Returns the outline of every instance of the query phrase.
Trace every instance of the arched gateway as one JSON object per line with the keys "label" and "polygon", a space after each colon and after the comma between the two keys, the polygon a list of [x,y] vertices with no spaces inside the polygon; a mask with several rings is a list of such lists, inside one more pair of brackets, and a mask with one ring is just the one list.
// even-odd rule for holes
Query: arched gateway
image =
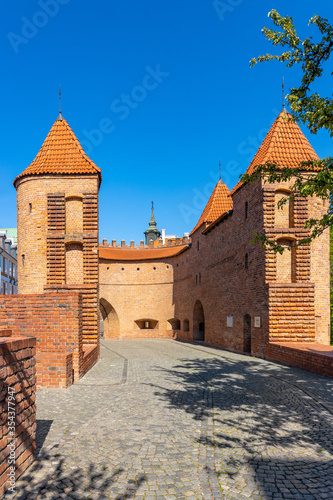
{"label": "arched gateway", "polygon": [[193,319],[193,340],[204,341],[205,339],[205,322],[203,306],[199,300],[197,300],[194,306]]}
{"label": "arched gateway", "polygon": [[106,300],[102,298],[100,301],[100,307],[101,315],[103,322],[103,330],[105,339],[111,339],[118,338],[120,334],[119,319],[117,314],[115,310],[111,304]]}

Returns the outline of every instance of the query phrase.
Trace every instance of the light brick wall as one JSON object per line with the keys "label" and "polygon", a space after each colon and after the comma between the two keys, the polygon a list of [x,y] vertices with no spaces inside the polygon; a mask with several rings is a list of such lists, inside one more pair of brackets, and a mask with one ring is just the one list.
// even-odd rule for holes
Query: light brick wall
{"label": "light brick wall", "polygon": [[[100,298],[104,300],[104,304],[109,314],[108,303],[115,311],[111,313],[110,321],[114,326],[116,322],[115,313],[119,319],[119,328],[112,327],[106,320],[104,334],[107,339],[116,336],[125,337],[170,336],[170,332],[166,333],[171,327],[167,320],[174,318],[175,308],[173,300],[174,266],[174,258],[159,261],[115,262],[100,260],[99,266],[100,276]],[[140,329],[134,322],[141,319],[149,319],[159,321],[158,328],[151,330]]]}
{"label": "light brick wall", "polygon": [[[290,227],[291,218],[290,215],[290,195],[285,191],[278,190],[275,194],[275,225],[278,227]],[[284,199],[288,200],[283,204],[281,208],[278,207],[278,202]]]}
{"label": "light brick wall", "polygon": [[66,247],[66,284],[79,284],[83,282],[83,255],[82,244],[78,243],[69,243]]}
{"label": "light brick wall", "polygon": [[[329,344],[330,340],[330,267],[329,250],[330,246],[329,235],[329,229],[326,229],[322,235],[311,242],[311,275],[310,279],[315,285],[315,312],[317,328],[316,329],[316,341],[325,344]],[[321,217],[323,213],[327,212],[328,206],[328,201],[324,202],[317,198],[309,198],[309,209],[312,217]]]}
{"label": "light brick wall", "polygon": [[83,231],[83,209],[82,198],[78,197],[70,197],[66,196],[66,233],[70,234],[77,233],[81,234]]}
{"label": "light brick wall", "polygon": [[292,280],[292,254],[291,241],[282,239],[277,241],[283,248],[284,250],[282,254],[278,253],[276,255],[276,278],[277,282],[282,283],[290,283]]}
{"label": "light brick wall", "polygon": [[[67,198],[74,197],[74,201],[69,199],[68,221],[68,227],[73,232],[79,233],[82,226],[82,204],[76,199],[77,195],[82,197],[86,193],[98,193],[98,180],[97,176],[38,176],[19,179],[17,183],[18,243],[18,293],[22,294],[33,293],[43,293],[47,280],[48,269],[47,260],[48,214],[47,193],[64,193]],[[98,244],[98,228],[93,235],[96,242],[96,249]],[[80,213],[74,215],[74,208],[80,208]],[[33,206],[30,213],[29,202]],[[98,224],[98,211],[96,216]],[[24,266],[22,256],[24,254]],[[81,284],[84,277],[82,275]]]}
{"label": "light brick wall", "polygon": [[99,344],[98,305],[98,201],[99,179],[97,175],[54,176],[33,176],[21,179],[16,183],[17,193],[18,219],[18,277],[20,294],[43,293],[46,287],[54,285],[60,287],[76,285],[83,295],[83,340],[87,343]]}

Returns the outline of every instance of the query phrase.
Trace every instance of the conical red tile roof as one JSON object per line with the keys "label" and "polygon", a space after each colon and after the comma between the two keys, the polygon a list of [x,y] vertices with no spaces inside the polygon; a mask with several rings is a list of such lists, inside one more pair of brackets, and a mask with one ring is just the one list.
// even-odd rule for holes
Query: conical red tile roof
{"label": "conical red tile roof", "polygon": [[222,215],[228,211],[233,209],[233,202],[231,197],[230,192],[226,185],[220,180],[219,180],[204,210],[198,222],[190,234],[192,235],[202,224],[206,224],[206,227],[217,219]]}
{"label": "conical red tile roof", "polygon": [[[298,168],[301,162],[305,161],[318,160],[319,158],[298,125],[294,120],[291,114],[283,110],[276,119],[259,148],[251,163],[246,171],[247,174],[252,174],[256,166],[264,164],[267,162],[274,163],[281,168]],[[232,190],[231,194],[238,190],[243,184],[241,179]],[[310,170],[320,170],[315,167]]]}
{"label": "conical red tile roof", "polygon": [[96,166],[92,160],[87,156],[74,133],[65,119],[60,115],[53,125],[35,159],[14,181],[14,187],[17,180],[23,177],[30,176],[54,174],[61,175],[85,175],[98,174],[101,183],[101,169]]}

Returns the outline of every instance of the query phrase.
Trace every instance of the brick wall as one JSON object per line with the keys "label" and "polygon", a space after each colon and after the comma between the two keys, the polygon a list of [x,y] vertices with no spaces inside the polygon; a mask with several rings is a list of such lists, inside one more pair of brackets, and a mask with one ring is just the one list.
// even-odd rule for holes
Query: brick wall
{"label": "brick wall", "polygon": [[51,286],[62,287],[69,285],[83,293],[83,337],[85,342],[99,344],[98,313],[98,201],[99,179],[97,175],[54,176],[35,176],[23,178],[17,181],[18,237],[18,278],[20,294],[43,293],[44,289]]}
{"label": "brick wall", "polygon": [[[122,336],[170,336],[172,332],[169,320],[173,318],[180,321],[180,329],[171,336],[184,340],[193,340],[195,327],[194,308],[198,301],[202,304],[205,327],[205,343],[240,352],[248,349],[246,338],[249,327],[251,331],[251,353],[264,358],[269,341],[282,340],[305,342],[319,340],[321,331],[326,331],[329,308],[328,267],[329,259],[326,233],[322,238],[323,246],[307,245],[296,248],[294,243],[308,234],[303,225],[306,218],[313,213],[312,203],[298,196],[281,210],[277,208],[277,203],[287,192],[289,184],[268,185],[257,182],[242,187],[233,194],[233,212],[211,228],[200,227],[193,235],[191,247],[180,255],[165,260],[115,262],[100,259],[100,282],[101,298],[110,306],[109,325],[105,329],[107,339]],[[282,256],[252,243],[253,233],[258,231],[278,241],[288,247]],[[135,320],[145,318],[155,319],[159,326],[146,332],[135,327]],[[183,326],[188,319],[189,329]],[[227,323],[228,317],[232,317],[229,327]],[[245,209],[246,202],[248,207],[247,216]],[[318,210],[323,210],[319,203]]]}
{"label": "brick wall", "polygon": [[15,336],[28,334],[36,337],[37,382],[38,386],[59,387],[67,387],[80,378],[80,372],[83,361],[82,332],[82,298],[80,293],[76,291],[61,291],[42,294],[0,297],[0,329],[10,329]]}
{"label": "brick wall", "polygon": [[[100,278],[100,296],[104,311],[102,307],[102,316],[105,310],[108,318],[105,322],[104,338],[133,337],[168,337],[172,336],[171,324],[167,321],[174,318],[175,308],[173,302],[174,264],[174,258],[159,261],[113,262],[100,260],[99,266]],[[136,322],[144,319],[158,322],[154,329],[141,329]]]}
{"label": "brick wall", "polygon": [[315,324],[314,283],[293,283],[289,284],[283,283],[269,283],[269,340],[272,342],[278,341],[303,342],[308,342],[315,341]]}
{"label": "brick wall", "polygon": [[266,356],[267,359],[283,363],[318,374],[333,377],[333,347],[313,342],[311,343],[273,342],[268,345]]}
{"label": "brick wall", "polygon": [[[323,234],[311,243],[311,256],[310,279],[315,285],[315,305],[316,327],[316,341],[327,345],[330,341],[330,278],[329,241],[329,229],[326,229]],[[312,217],[319,217],[328,210],[328,201],[323,201],[317,198],[309,198],[309,210]]]}
{"label": "brick wall", "polygon": [[[1,375],[0,390],[1,399],[0,453],[0,497],[5,489],[11,488],[11,477],[17,479],[27,468],[34,459],[36,426],[36,410],[35,401],[36,379],[36,368],[35,364],[36,342],[34,338],[25,336],[19,337],[11,336],[11,331],[0,331],[0,371]],[[14,452],[16,457],[12,463]],[[11,426],[12,421],[15,427]]]}
{"label": "brick wall", "polygon": [[[265,284],[265,251],[258,246],[251,243],[254,230],[263,230],[263,195],[260,183],[254,183],[238,190],[233,197],[233,213],[224,219],[210,231],[202,233],[204,228],[197,230],[193,235],[191,249],[185,253],[186,271],[176,267],[175,292],[176,317],[183,323],[184,319],[189,319],[189,332],[182,330],[179,334],[179,339],[188,340],[193,335],[194,309],[197,299],[202,303],[205,321],[205,343],[227,349],[242,352],[244,348],[245,315],[250,315],[251,321],[252,353],[259,355],[264,354],[268,340],[268,288]],[[261,317],[261,327],[254,327],[254,316]],[[232,326],[227,326],[227,317],[232,317]],[[247,217],[245,209],[246,201],[248,206]],[[246,268],[246,254],[248,267]]]}
{"label": "brick wall", "polygon": [[[82,223],[83,213],[74,216],[72,201],[77,208],[78,196],[82,199],[85,193],[98,193],[98,180],[97,176],[37,176],[20,179],[17,183],[18,249],[18,278],[20,294],[35,293],[43,293],[45,284],[52,284],[52,278],[57,281],[57,275],[53,275],[52,262],[58,258],[56,273],[60,279],[60,284],[65,284],[65,273],[61,271],[64,264],[64,249],[66,229],[66,223],[71,235],[75,234],[83,240],[82,230],[83,222]],[[98,207],[95,216],[97,220],[97,227],[87,229],[86,234],[92,235],[96,240],[96,247],[98,240]],[[61,249],[61,254],[50,251],[50,244],[57,248]],[[54,195],[52,200],[48,200],[48,194]],[[83,210],[83,201],[81,201],[81,210]],[[66,215],[66,204],[69,212]],[[24,264],[21,256],[24,255]]]}

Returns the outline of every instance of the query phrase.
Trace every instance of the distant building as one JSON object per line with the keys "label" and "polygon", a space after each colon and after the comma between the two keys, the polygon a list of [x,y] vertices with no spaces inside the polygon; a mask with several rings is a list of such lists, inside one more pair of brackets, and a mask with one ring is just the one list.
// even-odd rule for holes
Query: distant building
{"label": "distant building", "polygon": [[146,239],[146,245],[149,245],[155,242],[161,235],[160,231],[157,228],[157,224],[155,220],[154,213],[154,204],[152,201],[152,211],[148,229],[144,232]]}
{"label": "distant building", "polygon": [[6,233],[8,239],[12,240],[12,244],[16,246],[17,246],[17,228],[0,228],[0,233]]}
{"label": "distant building", "polygon": [[[166,230],[164,229],[161,230],[161,235],[160,240],[161,240],[163,245],[172,243],[173,245],[181,244],[179,243],[181,239],[179,236],[175,235],[166,235]],[[184,233],[183,238],[187,239],[188,237],[189,239],[189,233]]]}
{"label": "distant building", "polygon": [[0,276],[0,295],[12,295],[18,293],[17,288],[17,232],[16,228],[11,228],[9,229],[0,229],[0,267],[1,271]]}

